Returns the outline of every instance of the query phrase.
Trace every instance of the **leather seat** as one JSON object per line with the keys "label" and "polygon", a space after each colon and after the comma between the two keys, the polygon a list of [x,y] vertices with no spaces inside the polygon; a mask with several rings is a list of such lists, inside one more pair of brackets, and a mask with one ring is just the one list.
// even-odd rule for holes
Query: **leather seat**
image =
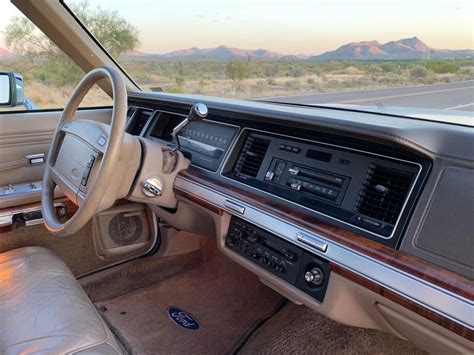
{"label": "leather seat", "polygon": [[48,250],[40,247],[28,247],[0,253],[0,354],[38,353],[111,354],[122,354],[121,348],[118,343],[79,284],[65,264]]}

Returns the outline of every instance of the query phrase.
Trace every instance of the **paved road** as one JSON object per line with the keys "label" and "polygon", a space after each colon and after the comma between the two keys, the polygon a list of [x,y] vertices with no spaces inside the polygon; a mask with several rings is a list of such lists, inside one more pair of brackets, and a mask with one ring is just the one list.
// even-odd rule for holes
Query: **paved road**
{"label": "paved road", "polygon": [[396,107],[412,107],[451,110],[474,111],[474,80],[462,82],[411,87],[367,90],[347,92],[286,96],[269,97],[264,99],[279,102],[288,102],[302,104],[349,104],[367,106],[380,105]]}

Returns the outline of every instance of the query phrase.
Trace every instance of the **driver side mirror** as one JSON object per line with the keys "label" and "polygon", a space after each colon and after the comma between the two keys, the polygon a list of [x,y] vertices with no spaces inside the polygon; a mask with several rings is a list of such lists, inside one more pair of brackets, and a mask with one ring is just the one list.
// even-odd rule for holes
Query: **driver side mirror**
{"label": "driver side mirror", "polygon": [[23,78],[20,74],[12,72],[0,72],[0,107],[14,107],[23,105],[24,103]]}

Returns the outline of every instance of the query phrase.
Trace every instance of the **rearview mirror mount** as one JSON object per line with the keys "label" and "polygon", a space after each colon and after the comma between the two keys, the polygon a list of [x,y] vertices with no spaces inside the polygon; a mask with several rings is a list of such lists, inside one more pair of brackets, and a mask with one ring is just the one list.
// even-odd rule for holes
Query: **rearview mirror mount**
{"label": "rearview mirror mount", "polygon": [[0,72],[0,107],[14,107],[24,105],[23,77],[20,74],[12,72]]}

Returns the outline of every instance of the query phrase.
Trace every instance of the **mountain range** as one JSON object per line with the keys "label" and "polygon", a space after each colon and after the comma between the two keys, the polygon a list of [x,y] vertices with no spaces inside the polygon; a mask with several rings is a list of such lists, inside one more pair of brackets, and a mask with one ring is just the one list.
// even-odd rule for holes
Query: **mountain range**
{"label": "mountain range", "polygon": [[207,48],[203,49],[195,47],[188,49],[180,50],[162,54],[152,54],[142,53],[139,55],[130,54],[122,56],[123,59],[134,60],[149,60],[153,61],[168,60],[230,60],[252,58],[250,59],[271,60],[374,60],[390,60],[435,58],[453,58],[470,57],[474,56],[474,50],[459,50],[437,49],[431,48],[417,37],[413,37],[389,42],[382,44],[377,41],[372,41],[354,42],[341,46],[335,50],[326,52],[319,55],[298,55],[284,54],[263,49],[250,50],[228,47],[223,45],[213,48]]}
{"label": "mountain range", "polygon": [[[214,48],[199,48],[195,47],[187,49],[174,51],[163,54],[153,54],[141,52],[136,50],[121,56],[122,60],[156,61],[178,60],[189,61],[221,61],[243,59],[249,58],[259,60],[313,60],[317,61],[332,60],[395,60],[414,59],[437,58],[453,58],[474,57],[474,50],[470,49],[462,50],[435,49],[430,47],[417,37],[412,37],[389,42],[381,44],[377,41],[370,41],[354,42],[343,45],[336,49],[317,55],[298,55],[284,54],[264,49],[258,49],[254,50],[234,48],[222,45]],[[0,59],[12,59],[17,55],[5,49],[0,48]]]}
{"label": "mountain range", "polygon": [[416,37],[401,39],[397,41],[392,41],[382,44],[376,41],[353,42],[342,46],[333,51],[329,51],[319,55],[309,58],[316,60],[375,60],[380,59],[391,60],[435,58],[450,58],[469,57],[474,56],[474,50],[442,50],[432,48]]}

